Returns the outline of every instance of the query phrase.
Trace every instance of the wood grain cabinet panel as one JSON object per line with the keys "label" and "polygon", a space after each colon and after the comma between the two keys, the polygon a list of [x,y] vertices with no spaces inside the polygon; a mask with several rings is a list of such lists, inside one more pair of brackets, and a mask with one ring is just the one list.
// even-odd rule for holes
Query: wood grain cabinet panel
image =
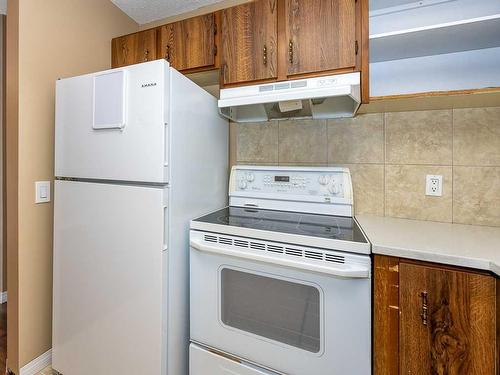
{"label": "wood grain cabinet panel", "polygon": [[112,39],[112,68],[115,68],[130,65],[135,63],[137,46],[138,46],[138,34],[132,34]]}
{"label": "wood grain cabinet panel", "polygon": [[287,76],[301,75],[344,69],[353,69],[356,65],[356,0],[285,0],[285,30],[288,53]]}
{"label": "wood grain cabinet panel", "polygon": [[496,330],[495,326],[496,310],[496,282],[494,277],[478,274],[405,263],[400,263],[400,305],[401,313],[399,341],[400,345],[400,366],[401,374],[470,375],[494,375],[496,371]]}
{"label": "wood grain cabinet panel", "polygon": [[156,29],[152,29],[112,39],[112,68],[115,68],[138,63],[154,60],[156,59]]}
{"label": "wood grain cabinet panel", "polygon": [[500,375],[500,279],[480,271],[475,272],[457,267],[407,260],[394,257],[375,255],[374,262],[373,375]]}
{"label": "wood grain cabinet panel", "polygon": [[252,2],[226,9],[221,12],[221,34],[222,56],[221,66],[222,70],[222,84],[224,85],[277,79],[277,42],[278,34],[277,27],[278,23],[277,6],[277,0],[257,0]]}
{"label": "wood grain cabinet panel", "polygon": [[170,62],[171,66],[180,71],[195,70],[200,70],[206,68],[214,68],[216,64],[216,56],[217,50],[215,42],[216,28],[215,15],[211,13],[204,15],[191,18],[162,26],[159,32],[159,47],[158,55]]}
{"label": "wood grain cabinet panel", "polygon": [[373,347],[374,345],[373,368],[374,374],[387,375],[399,375],[399,258],[375,256],[374,259],[374,293],[373,332]]}

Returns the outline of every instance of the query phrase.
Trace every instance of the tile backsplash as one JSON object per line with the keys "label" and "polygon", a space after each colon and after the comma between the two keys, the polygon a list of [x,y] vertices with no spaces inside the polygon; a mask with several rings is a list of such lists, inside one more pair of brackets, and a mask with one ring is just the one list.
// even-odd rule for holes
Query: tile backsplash
{"label": "tile backsplash", "polygon": [[[500,226],[500,107],[364,114],[351,119],[323,120],[292,120],[245,124],[233,124],[234,132],[233,159],[239,164],[300,165],[317,166],[344,166],[350,168],[353,180],[356,213],[365,213],[404,218],[483,225]],[[425,177],[428,173],[443,175],[443,196],[435,197],[425,195]]]}

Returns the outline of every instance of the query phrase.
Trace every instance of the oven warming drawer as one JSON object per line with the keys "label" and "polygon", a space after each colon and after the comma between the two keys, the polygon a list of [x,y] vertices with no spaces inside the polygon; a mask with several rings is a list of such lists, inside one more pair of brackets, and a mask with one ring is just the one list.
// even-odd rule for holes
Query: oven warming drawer
{"label": "oven warming drawer", "polygon": [[247,364],[229,356],[223,356],[222,354],[218,354],[200,346],[192,343],[189,350],[190,371],[190,375],[271,375],[279,375],[249,364]]}

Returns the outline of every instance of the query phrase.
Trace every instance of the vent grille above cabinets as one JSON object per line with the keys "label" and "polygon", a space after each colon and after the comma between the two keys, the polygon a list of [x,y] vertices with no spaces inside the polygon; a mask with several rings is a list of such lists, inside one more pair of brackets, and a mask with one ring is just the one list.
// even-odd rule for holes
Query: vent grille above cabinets
{"label": "vent grille above cabinets", "polygon": [[240,238],[233,238],[225,236],[221,236],[210,234],[204,234],[204,240],[211,243],[218,243],[223,245],[241,249],[246,249],[250,251],[266,252],[271,253],[274,255],[297,259],[297,258],[301,258],[314,261],[343,264],[347,263],[345,257],[334,252],[327,250],[305,248],[293,247],[289,247],[274,243],[255,241],[250,241]]}

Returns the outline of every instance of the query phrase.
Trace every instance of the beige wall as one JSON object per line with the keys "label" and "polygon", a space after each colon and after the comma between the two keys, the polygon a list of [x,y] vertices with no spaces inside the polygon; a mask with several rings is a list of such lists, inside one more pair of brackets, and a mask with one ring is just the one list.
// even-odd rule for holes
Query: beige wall
{"label": "beige wall", "polygon": [[34,204],[34,182],[38,180],[53,180],[54,172],[54,91],[56,79],[110,68],[110,44],[111,38],[138,30],[138,25],[107,0],[9,0],[9,18],[12,7],[19,5],[19,31],[18,138],[18,171],[19,175],[18,188],[18,286],[19,290],[18,313],[19,323],[18,364],[13,362],[9,353],[9,365],[14,368],[21,367],[51,348],[52,292],[52,224],[53,204]]}
{"label": "beige wall", "polygon": [[7,287],[10,293],[7,309],[7,355],[8,361],[7,365],[15,371],[18,369],[19,357],[19,338],[18,283],[18,176],[18,166],[19,92],[19,8],[17,0],[9,0],[8,5],[6,52],[6,130],[5,135],[6,197],[6,231],[7,271]]}
{"label": "beige wall", "polygon": [[[352,174],[356,212],[405,218],[483,225],[500,226],[500,107],[364,114],[353,119],[306,121],[302,120],[251,124],[232,124],[234,131],[232,150],[234,154],[232,159],[241,164],[318,165],[340,165],[349,167]],[[430,197],[425,195],[425,178],[428,173],[444,175],[443,197]]]}
{"label": "beige wall", "polygon": [[[5,39],[6,15],[0,15],[0,118],[1,124],[0,129],[0,155],[1,159],[0,164],[0,196],[3,197],[4,185],[4,144],[3,146],[5,124],[4,117],[5,82]],[[6,291],[6,252],[4,244],[4,219],[3,215],[4,209],[4,204],[3,199],[0,199],[0,211],[1,213],[0,218],[0,291]]]}

